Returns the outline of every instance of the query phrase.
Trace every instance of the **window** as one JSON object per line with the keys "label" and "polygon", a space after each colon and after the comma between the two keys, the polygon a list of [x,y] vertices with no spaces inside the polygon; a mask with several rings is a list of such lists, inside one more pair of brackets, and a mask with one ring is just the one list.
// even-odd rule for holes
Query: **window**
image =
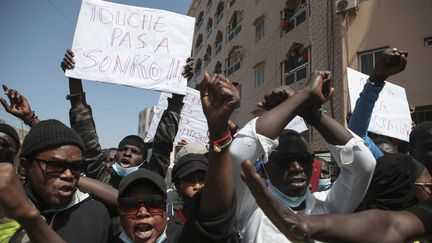
{"label": "window", "polygon": [[234,46],[231,50],[228,56],[227,61],[227,65],[226,65],[228,68],[227,75],[230,75],[240,69],[241,65],[242,54],[241,51],[241,46]]}
{"label": "window", "polygon": [[241,28],[242,12],[238,11],[235,11],[232,16],[230,22],[228,29],[228,41],[231,41],[241,30]]}
{"label": "window", "polygon": [[215,57],[222,49],[222,45],[223,35],[221,31],[218,31],[218,33],[216,35],[215,44],[214,42]]}
{"label": "window", "polygon": [[217,6],[215,17],[216,19],[216,25],[221,21],[223,17],[224,3],[223,1],[220,1]]}
{"label": "window", "polygon": [[363,52],[358,54],[358,70],[363,73],[369,75],[371,75],[377,61],[378,61],[382,54],[385,49],[386,48],[380,48],[382,49],[377,49],[370,51]]}
{"label": "window", "polygon": [[195,48],[195,54],[199,53],[199,51],[200,51],[202,47],[202,43],[203,39],[202,34],[200,34],[197,39],[196,41]]}
{"label": "window", "polygon": [[213,0],[208,0],[207,5],[207,13],[210,12],[211,6],[212,8]]}
{"label": "window", "polygon": [[201,72],[202,61],[199,57],[198,59],[195,66],[195,70],[194,70],[196,75],[199,75]]}
{"label": "window", "polygon": [[262,22],[256,26],[255,39],[256,43],[257,42],[263,38],[264,36],[264,22]]}
{"label": "window", "polygon": [[287,33],[295,28],[305,21],[307,18],[307,6],[305,0],[302,0],[301,5],[296,9],[285,8],[281,13],[282,25],[282,31],[281,36]]}
{"label": "window", "polygon": [[203,13],[204,15],[203,11],[201,11],[197,19],[196,18],[196,22],[195,26],[197,30],[199,29],[204,21]]}
{"label": "window", "polygon": [[212,49],[210,45],[208,45],[206,50],[206,54],[205,54],[203,59],[204,61],[204,67],[206,67],[211,61],[211,57]]}
{"label": "window", "polygon": [[214,73],[219,74],[223,73],[222,72],[222,63],[218,61],[215,66]]}
{"label": "window", "polygon": [[430,106],[419,106],[415,107],[415,111],[411,114],[412,119],[415,124],[418,124],[425,121],[432,121],[432,105],[428,105]]}
{"label": "window", "polygon": [[213,22],[212,18],[209,18],[207,23],[206,30],[206,38],[208,39],[210,36],[212,32]]}
{"label": "window", "polygon": [[261,67],[255,70],[255,87],[257,87],[263,84],[264,82],[264,67]]}
{"label": "window", "polygon": [[230,0],[229,3],[230,8],[235,2],[235,0]]}
{"label": "window", "polygon": [[424,46],[427,47],[431,47],[432,45],[432,37],[426,37],[428,38],[424,38]]}
{"label": "window", "polygon": [[294,42],[286,54],[287,58],[282,64],[283,75],[283,79],[282,84],[289,85],[293,83],[304,79],[308,77],[309,63],[309,49],[302,44]]}

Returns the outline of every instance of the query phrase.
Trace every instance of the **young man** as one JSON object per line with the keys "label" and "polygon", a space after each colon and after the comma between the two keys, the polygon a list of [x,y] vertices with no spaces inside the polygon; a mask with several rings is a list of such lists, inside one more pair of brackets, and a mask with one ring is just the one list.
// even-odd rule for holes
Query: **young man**
{"label": "young man", "polygon": [[[77,189],[77,184],[84,167],[83,158],[84,146],[81,139],[77,133],[57,120],[45,120],[34,125],[25,138],[22,147],[20,162],[25,168],[27,182],[24,186],[27,194],[31,201],[54,231],[67,242],[107,242],[112,234],[109,214],[104,205],[90,198],[88,194],[82,192]],[[12,239],[19,238],[22,232],[18,231]]]}
{"label": "young man", "polygon": [[[314,72],[306,86],[289,98],[286,94],[278,96],[280,102],[275,102],[275,107],[247,124],[243,129],[238,132],[231,148],[233,159],[234,182],[238,205],[236,213],[236,222],[239,231],[245,242],[287,242],[286,238],[265,215],[255,202],[252,195],[240,178],[240,164],[244,160],[256,161],[263,153],[266,162],[265,170],[270,180],[269,187],[273,194],[285,205],[308,214],[341,213],[352,212],[363,198],[370,182],[375,165],[375,160],[361,139],[353,135],[341,125],[331,118],[322,113],[316,108],[326,101],[331,95],[334,89],[330,86],[330,77],[328,72]],[[304,138],[299,134],[293,131],[281,133],[290,120],[297,114],[302,115],[318,130],[325,139],[329,149],[341,169],[341,173],[330,190],[312,194],[308,192],[308,186],[311,173],[313,158],[313,153]]]}

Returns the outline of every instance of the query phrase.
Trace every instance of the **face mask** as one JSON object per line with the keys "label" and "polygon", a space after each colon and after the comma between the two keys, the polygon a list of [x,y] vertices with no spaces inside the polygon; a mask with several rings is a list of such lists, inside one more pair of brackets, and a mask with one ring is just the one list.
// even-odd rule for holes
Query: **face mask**
{"label": "face mask", "polygon": [[272,185],[270,185],[269,188],[273,195],[275,197],[282,203],[286,206],[293,208],[295,208],[301,205],[305,200],[307,196],[308,192],[307,192],[303,195],[299,197],[290,197],[286,195]]}
{"label": "face mask", "polygon": [[331,182],[331,178],[326,178],[328,179],[319,179],[318,187],[318,191],[323,191],[327,190],[331,187],[332,183]]}
{"label": "face mask", "polygon": [[132,167],[125,168],[120,166],[116,161],[112,166],[113,169],[116,173],[118,175],[121,177],[124,177],[133,172],[139,169],[139,167],[143,164],[141,163],[140,165]]}

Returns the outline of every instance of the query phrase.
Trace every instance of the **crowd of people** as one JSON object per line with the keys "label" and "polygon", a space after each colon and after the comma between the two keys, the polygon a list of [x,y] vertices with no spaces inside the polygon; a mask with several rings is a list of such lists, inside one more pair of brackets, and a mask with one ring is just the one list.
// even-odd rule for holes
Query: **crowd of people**
{"label": "crowd of people", "polygon": [[[87,102],[81,80],[69,77],[70,127],[53,118],[39,118],[27,99],[16,90],[3,86],[7,99],[0,97],[0,102],[8,113],[24,122],[30,129],[22,143],[13,127],[0,123],[0,242],[289,242],[293,241],[388,242],[426,241],[432,232],[432,202],[430,198],[432,182],[432,120],[415,125],[410,135],[409,154],[399,153],[391,141],[373,141],[367,133],[374,105],[388,78],[405,70],[408,52],[388,48],[382,55],[362,91],[350,118],[349,125],[345,127],[323,111],[322,106],[334,94],[331,73],[324,71],[314,71],[302,89],[295,91],[286,86],[278,87],[266,94],[257,106],[264,111],[241,128],[230,118],[240,99],[239,93],[232,81],[220,74],[205,74],[199,86],[202,106],[208,125],[209,143],[207,147],[195,141],[184,142],[174,147],[183,105],[183,95],[173,94],[160,120],[151,145],[135,134],[127,135],[119,142],[117,148],[101,148],[91,107]],[[319,163],[311,147],[301,133],[285,128],[297,114],[321,134],[340,172],[332,179],[327,161]],[[68,48],[61,64],[63,71],[75,68],[74,52]],[[186,78],[192,74],[193,60],[187,59],[183,74]],[[176,153],[173,167],[170,172],[170,156],[174,149]],[[176,204],[171,188],[175,189],[180,202]],[[148,157],[149,146],[153,149]]]}

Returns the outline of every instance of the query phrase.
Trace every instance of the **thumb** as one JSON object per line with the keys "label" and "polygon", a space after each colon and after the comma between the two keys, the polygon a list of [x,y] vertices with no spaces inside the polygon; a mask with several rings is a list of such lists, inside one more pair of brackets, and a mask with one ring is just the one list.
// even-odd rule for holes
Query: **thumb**
{"label": "thumb", "polygon": [[205,71],[203,78],[203,79],[200,85],[200,94],[203,106],[203,107],[207,107],[209,102],[209,88],[211,83],[211,79],[210,75],[206,72]]}

